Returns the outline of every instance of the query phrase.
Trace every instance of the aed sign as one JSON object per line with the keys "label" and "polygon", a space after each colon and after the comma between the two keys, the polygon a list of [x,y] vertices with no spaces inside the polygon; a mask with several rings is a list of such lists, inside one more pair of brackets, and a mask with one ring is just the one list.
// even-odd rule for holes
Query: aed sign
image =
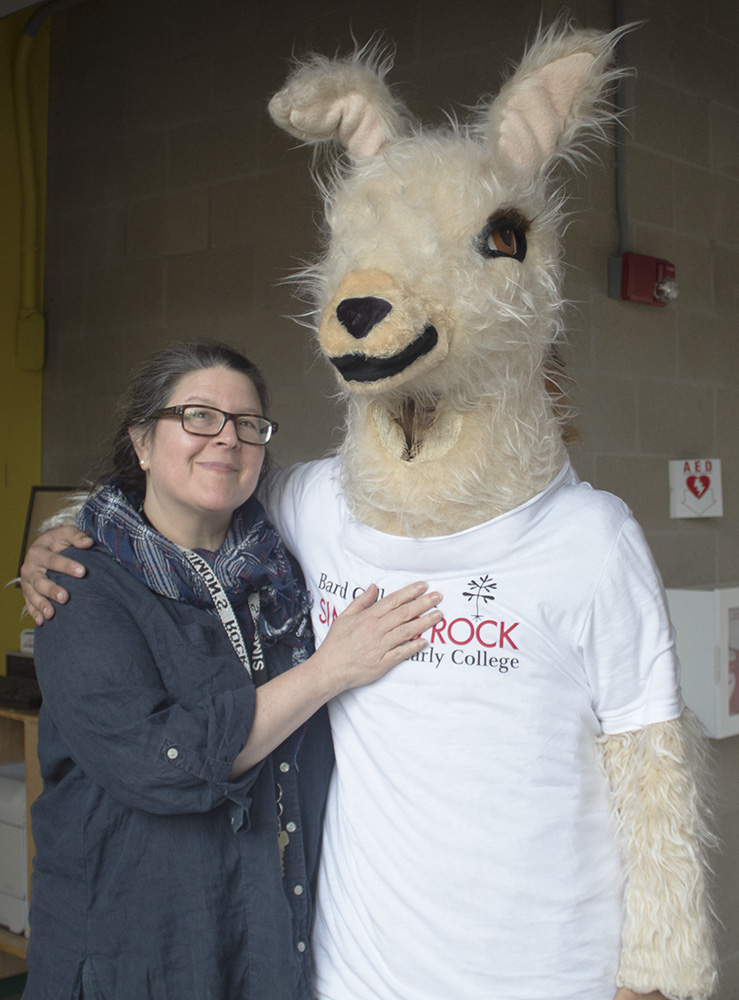
{"label": "aed sign", "polygon": [[723,512],[721,477],[721,463],[719,459],[694,459],[669,461],[670,501],[670,518],[682,518],[721,517]]}

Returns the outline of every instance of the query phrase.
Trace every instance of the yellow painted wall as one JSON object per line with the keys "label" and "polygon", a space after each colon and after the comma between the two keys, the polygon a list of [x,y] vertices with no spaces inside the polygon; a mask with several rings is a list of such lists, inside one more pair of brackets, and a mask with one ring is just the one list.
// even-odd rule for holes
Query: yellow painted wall
{"label": "yellow painted wall", "polygon": [[[19,308],[21,207],[20,184],[13,98],[13,68],[16,45],[29,16],[28,10],[0,19],[0,401],[0,567],[0,585],[15,577],[31,485],[41,483],[41,457],[42,375],[40,371],[26,371],[17,366],[15,354],[15,332]],[[45,196],[49,45],[49,25],[48,20],[34,40],[29,59],[30,96],[37,177],[42,195],[38,206],[40,253],[42,259]],[[31,619],[20,620],[23,603],[17,587],[0,588],[0,669],[4,671],[4,651],[19,648],[21,627],[33,626]]]}

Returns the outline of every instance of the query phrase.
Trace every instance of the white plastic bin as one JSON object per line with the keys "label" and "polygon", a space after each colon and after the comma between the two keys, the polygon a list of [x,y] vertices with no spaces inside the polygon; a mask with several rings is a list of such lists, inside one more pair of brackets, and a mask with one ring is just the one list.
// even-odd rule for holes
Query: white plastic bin
{"label": "white plastic bin", "polygon": [[723,738],[739,734],[739,586],[667,589],[668,603],[677,638],[677,650],[682,669],[681,680],[685,702],[698,716],[712,737]]}

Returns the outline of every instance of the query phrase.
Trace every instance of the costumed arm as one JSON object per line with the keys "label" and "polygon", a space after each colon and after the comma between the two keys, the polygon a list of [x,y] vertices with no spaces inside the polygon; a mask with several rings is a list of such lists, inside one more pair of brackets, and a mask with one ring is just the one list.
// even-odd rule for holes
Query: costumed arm
{"label": "costumed arm", "polygon": [[687,710],[676,720],[649,725],[637,731],[603,737],[602,756],[622,834],[627,875],[621,960],[617,983],[642,995],[656,989],[671,1000],[704,1000],[713,993],[717,977],[711,913],[707,890],[707,853],[716,843],[707,823],[706,788],[706,740],[695,717]]}
{"label": "costumed arm", "polygon": [[[580,639],[594,695],[594,707],[601,724],[600,750],[620,831],[626,883],[622,948],[617,984],[640,995],[658,991],[671,1000],[707,1000],[717,980],[707,883],[707,853],[712,845],[707,804],[706,740],[696,719],[685,707],[679,689],[673,627],[670,621],[660,575],[643,534],[626,507],[626,514],[595,588],[587,624]],[[617,512],[617,501],[602,499]]]}

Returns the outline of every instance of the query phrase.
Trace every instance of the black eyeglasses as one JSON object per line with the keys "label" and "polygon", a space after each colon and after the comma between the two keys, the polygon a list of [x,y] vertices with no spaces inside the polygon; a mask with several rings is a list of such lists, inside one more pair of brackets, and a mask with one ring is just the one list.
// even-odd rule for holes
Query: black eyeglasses
{"label": "black eyeglasses", "polygon": [[229,419],[233,421],[238,439],[244,443],[255,445],[265,445],[278,430],[278,424],[258,415],[243,413],[239,414],[229,413],[213,407],[195,404],[172,406],[155,411],[151,417],[158,418],[166,416],[179,416],[184,430],[191,434],[203,436],[216,436],[221,432]]}

